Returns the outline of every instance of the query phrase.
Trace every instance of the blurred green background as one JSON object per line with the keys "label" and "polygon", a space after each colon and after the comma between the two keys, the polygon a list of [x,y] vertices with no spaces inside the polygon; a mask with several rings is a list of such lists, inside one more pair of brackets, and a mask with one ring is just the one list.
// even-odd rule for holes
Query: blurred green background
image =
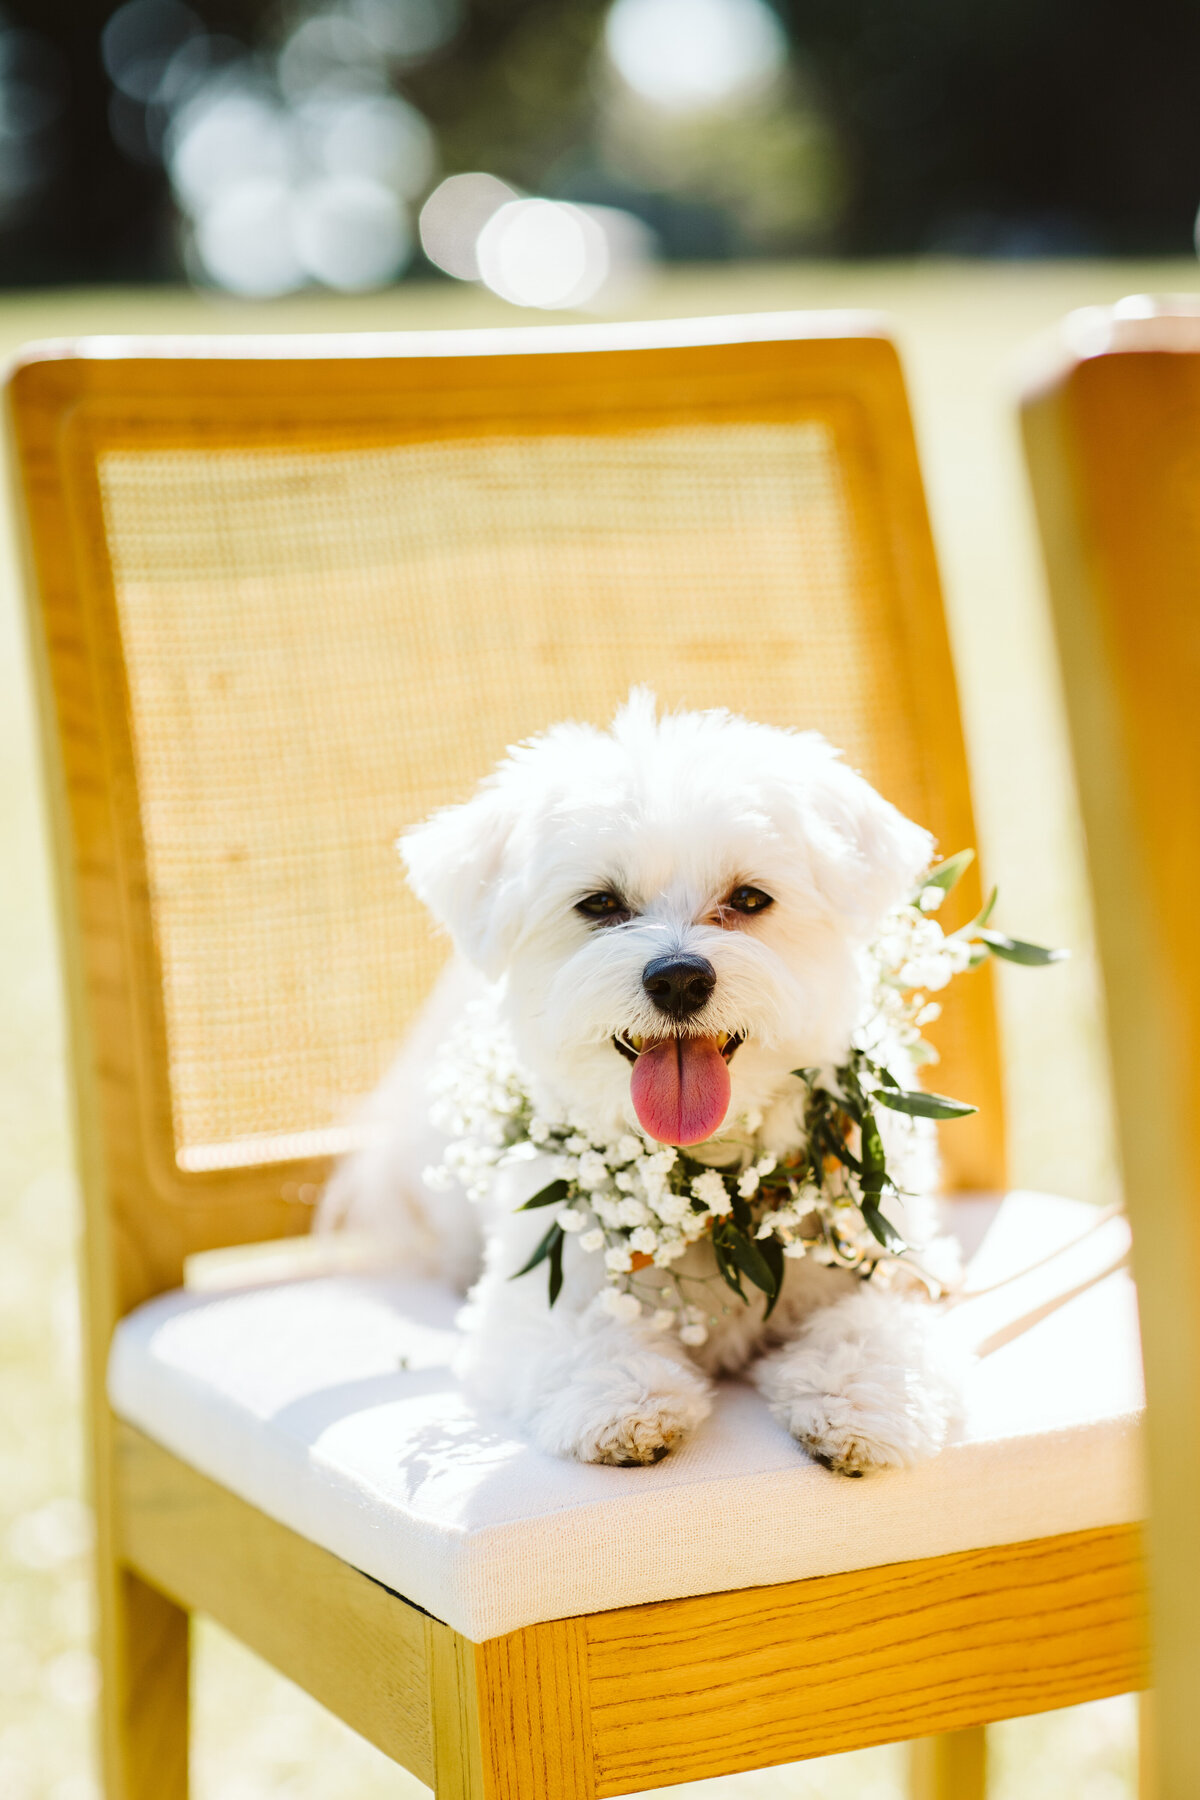
{"label": "blurred green background", "polygon": [[[1019,970],[999,969],[1016,1183],[1106,1202],[1116,1191],[1098,997],[1078,828],[1057,679],[1012,399],[1019,358],[1070,309],[1138,291],[1176,291],[1197,285],[1191,262],[922,261],[776,262],[658,269],[627,310],[646,316],[845,306],[881,308],[891,313],[907,367],[948,603],[973,775],[985,874],[1000,883],[1004,920],[1037,940],[1070,945],[1073,959],[1032,981]],[[71,1170],[58,973],[11,523],[5,514],[0,577],[0,1432],[0,1795],[6,1800],[95,1800],[90,1731],[97,1676],[89,1649],[88,1514],[82,1501],[74,1244],[79,1222]],[[218,1632],[201,1626],[196,1699],[197,1791],[202,1800],[380,1800],[424,1791]],[[377,294],[348,297],[308,292],[260,304],[175,287],[31,292],[0,299],[0,347],[6,354],[26,339],[104,333],[397,329],[521,323],[530,319],[478,285],[414,280]],[[996,1800],[1133,1800],[1134,1701],[1124,1699],[1003,1726],[992,1732]],[[676,1790],[717,1800],[901,1799],[903,1752],[890,1749]]]}

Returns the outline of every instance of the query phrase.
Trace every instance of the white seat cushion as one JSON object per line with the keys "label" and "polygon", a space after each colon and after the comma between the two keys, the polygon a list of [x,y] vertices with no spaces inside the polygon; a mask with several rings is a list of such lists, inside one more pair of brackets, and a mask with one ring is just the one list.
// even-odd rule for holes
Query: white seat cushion
{"label": "white seat cushion", "polygon": [[[1142,1516],[1138,1433],[1142,1394],[1133,1285],[1124,1271],[1111,1274],[981,1361],[971,1379],[968,1422],[959,1439],[929,1465],[851,1482],[811,1462],[770,1416],[754,1390],[738,1382],[723,1383],[713,1416],[691,1441],[653,1468],[621,1469],[560,1462],[534,1452],[508,1424],[475,1408],[448,1371],[457,1298],[446,1289],[392,1276],[331,1275],[218,1293],[171,1292],[123,1320],[113,1343],[108,1389],[116,1412],[200,1471],[477,1641],[540,1621],[647,1601],[771,1583],[1129,1521]],[[1087,1205],[1043,1196],[1013,1193],[998,1210],[971,1267],[970,1286],[981,1287],[1079,1235],[1096,1216]],[[954,1311],[944,1325],[980,1342],[1032,1307],[1089,1279],[1112,1258],[1114,1222],[1040,1272]]]}

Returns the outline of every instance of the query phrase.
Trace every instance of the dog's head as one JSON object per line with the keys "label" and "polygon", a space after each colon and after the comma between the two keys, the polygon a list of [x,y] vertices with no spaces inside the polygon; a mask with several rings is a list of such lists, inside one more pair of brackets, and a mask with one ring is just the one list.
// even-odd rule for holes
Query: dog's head
{"label": "dog's head", "polygon": [[700,1142],[797,1090],[791,1070],[836,1061],[846,1048],[862,1002],[860,955],[887,911],[904,898],[930,860],[933,841],[841,763],[824,739],[747,722],[721,711],[657,716],[652,696],[636,690],[608,732],[567,723],[516,749],[466,804],[442,811],[401,840],[413,887],[471,963],[502,984],[503,1007],[540,1102],[606,1136],[638,1124],[648,1135],[679,1146]]}

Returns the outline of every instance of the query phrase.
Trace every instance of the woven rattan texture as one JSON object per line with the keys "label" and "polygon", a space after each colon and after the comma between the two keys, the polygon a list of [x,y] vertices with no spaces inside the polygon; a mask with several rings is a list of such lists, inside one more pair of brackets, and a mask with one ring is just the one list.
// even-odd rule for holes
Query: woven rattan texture
{"label": "woven rattan texture", "polygon": [[188,1169],[276,1159],[296,1150],[331,1148],[357,1097],[371,1087],[445,954],[403,884],[393,839],[431,807],[465,795],[509,743],[567,715],[603,721],[634,680],[652,684],[665,702],[730,706],[767,722],[820,728],[904,808],[922,813],[916,721],[907,703],[888,566],[859,523],[875,516],[866,461],[843,453],[833,425],[819,415],[794,423],[711,423],[595,434],[459,438],[381,448],[109,451],[101,457],[101,489],[126,659],[153,916],[162,967],[177,1159]]}

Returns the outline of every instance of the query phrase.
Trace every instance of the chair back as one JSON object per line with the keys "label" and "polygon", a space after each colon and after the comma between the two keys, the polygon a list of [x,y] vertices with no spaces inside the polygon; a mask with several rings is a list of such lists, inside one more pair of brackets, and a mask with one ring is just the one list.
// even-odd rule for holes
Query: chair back
{"label": "chair back", "polygon": [[[872,317],[765,315],[753,319],[355,338],[89,342],[30,349],[10,377],[9,396],[29,544],[34,623],[65,912],[85,1178],[92,1223],[109,1245],[112,1316],[177,1280],[187,1252],[306,1230],[312,1197],[445,955],[403,881],[394,838],[433,807],[466,796],[510,744],[566,716],[605,721],[633,682],[649,683],[667,705],[724,706],[779,725],[819,728],[949,852],[975,840],[953,676],[906,396],[895,350]],[[946,1138],[951,1187],[1002,1182],[1002,1117],[991,992],[985,973],[947,1009],[944,1082],[983,1108]]]}
{"label": "chair back", "polygon": [[1085,827],[1107,1007],[1121,1161],[1131,1222],[1147,1381],[1154,1647],[1157,1790],[1167,1800],[1189,1800],[1200,1791],[1200,1744],[1194,1724],[1195,1693],[1200,1692],[1200,1568],[1194,1519],[1200,1483],[1200,1170],[1195,1143],[1200,1094],[1200,672],[1200,297],[1133,302],[1071,315],[1053,352],[1029,377],[1023,407],[1026,442],[1053,601]]}

